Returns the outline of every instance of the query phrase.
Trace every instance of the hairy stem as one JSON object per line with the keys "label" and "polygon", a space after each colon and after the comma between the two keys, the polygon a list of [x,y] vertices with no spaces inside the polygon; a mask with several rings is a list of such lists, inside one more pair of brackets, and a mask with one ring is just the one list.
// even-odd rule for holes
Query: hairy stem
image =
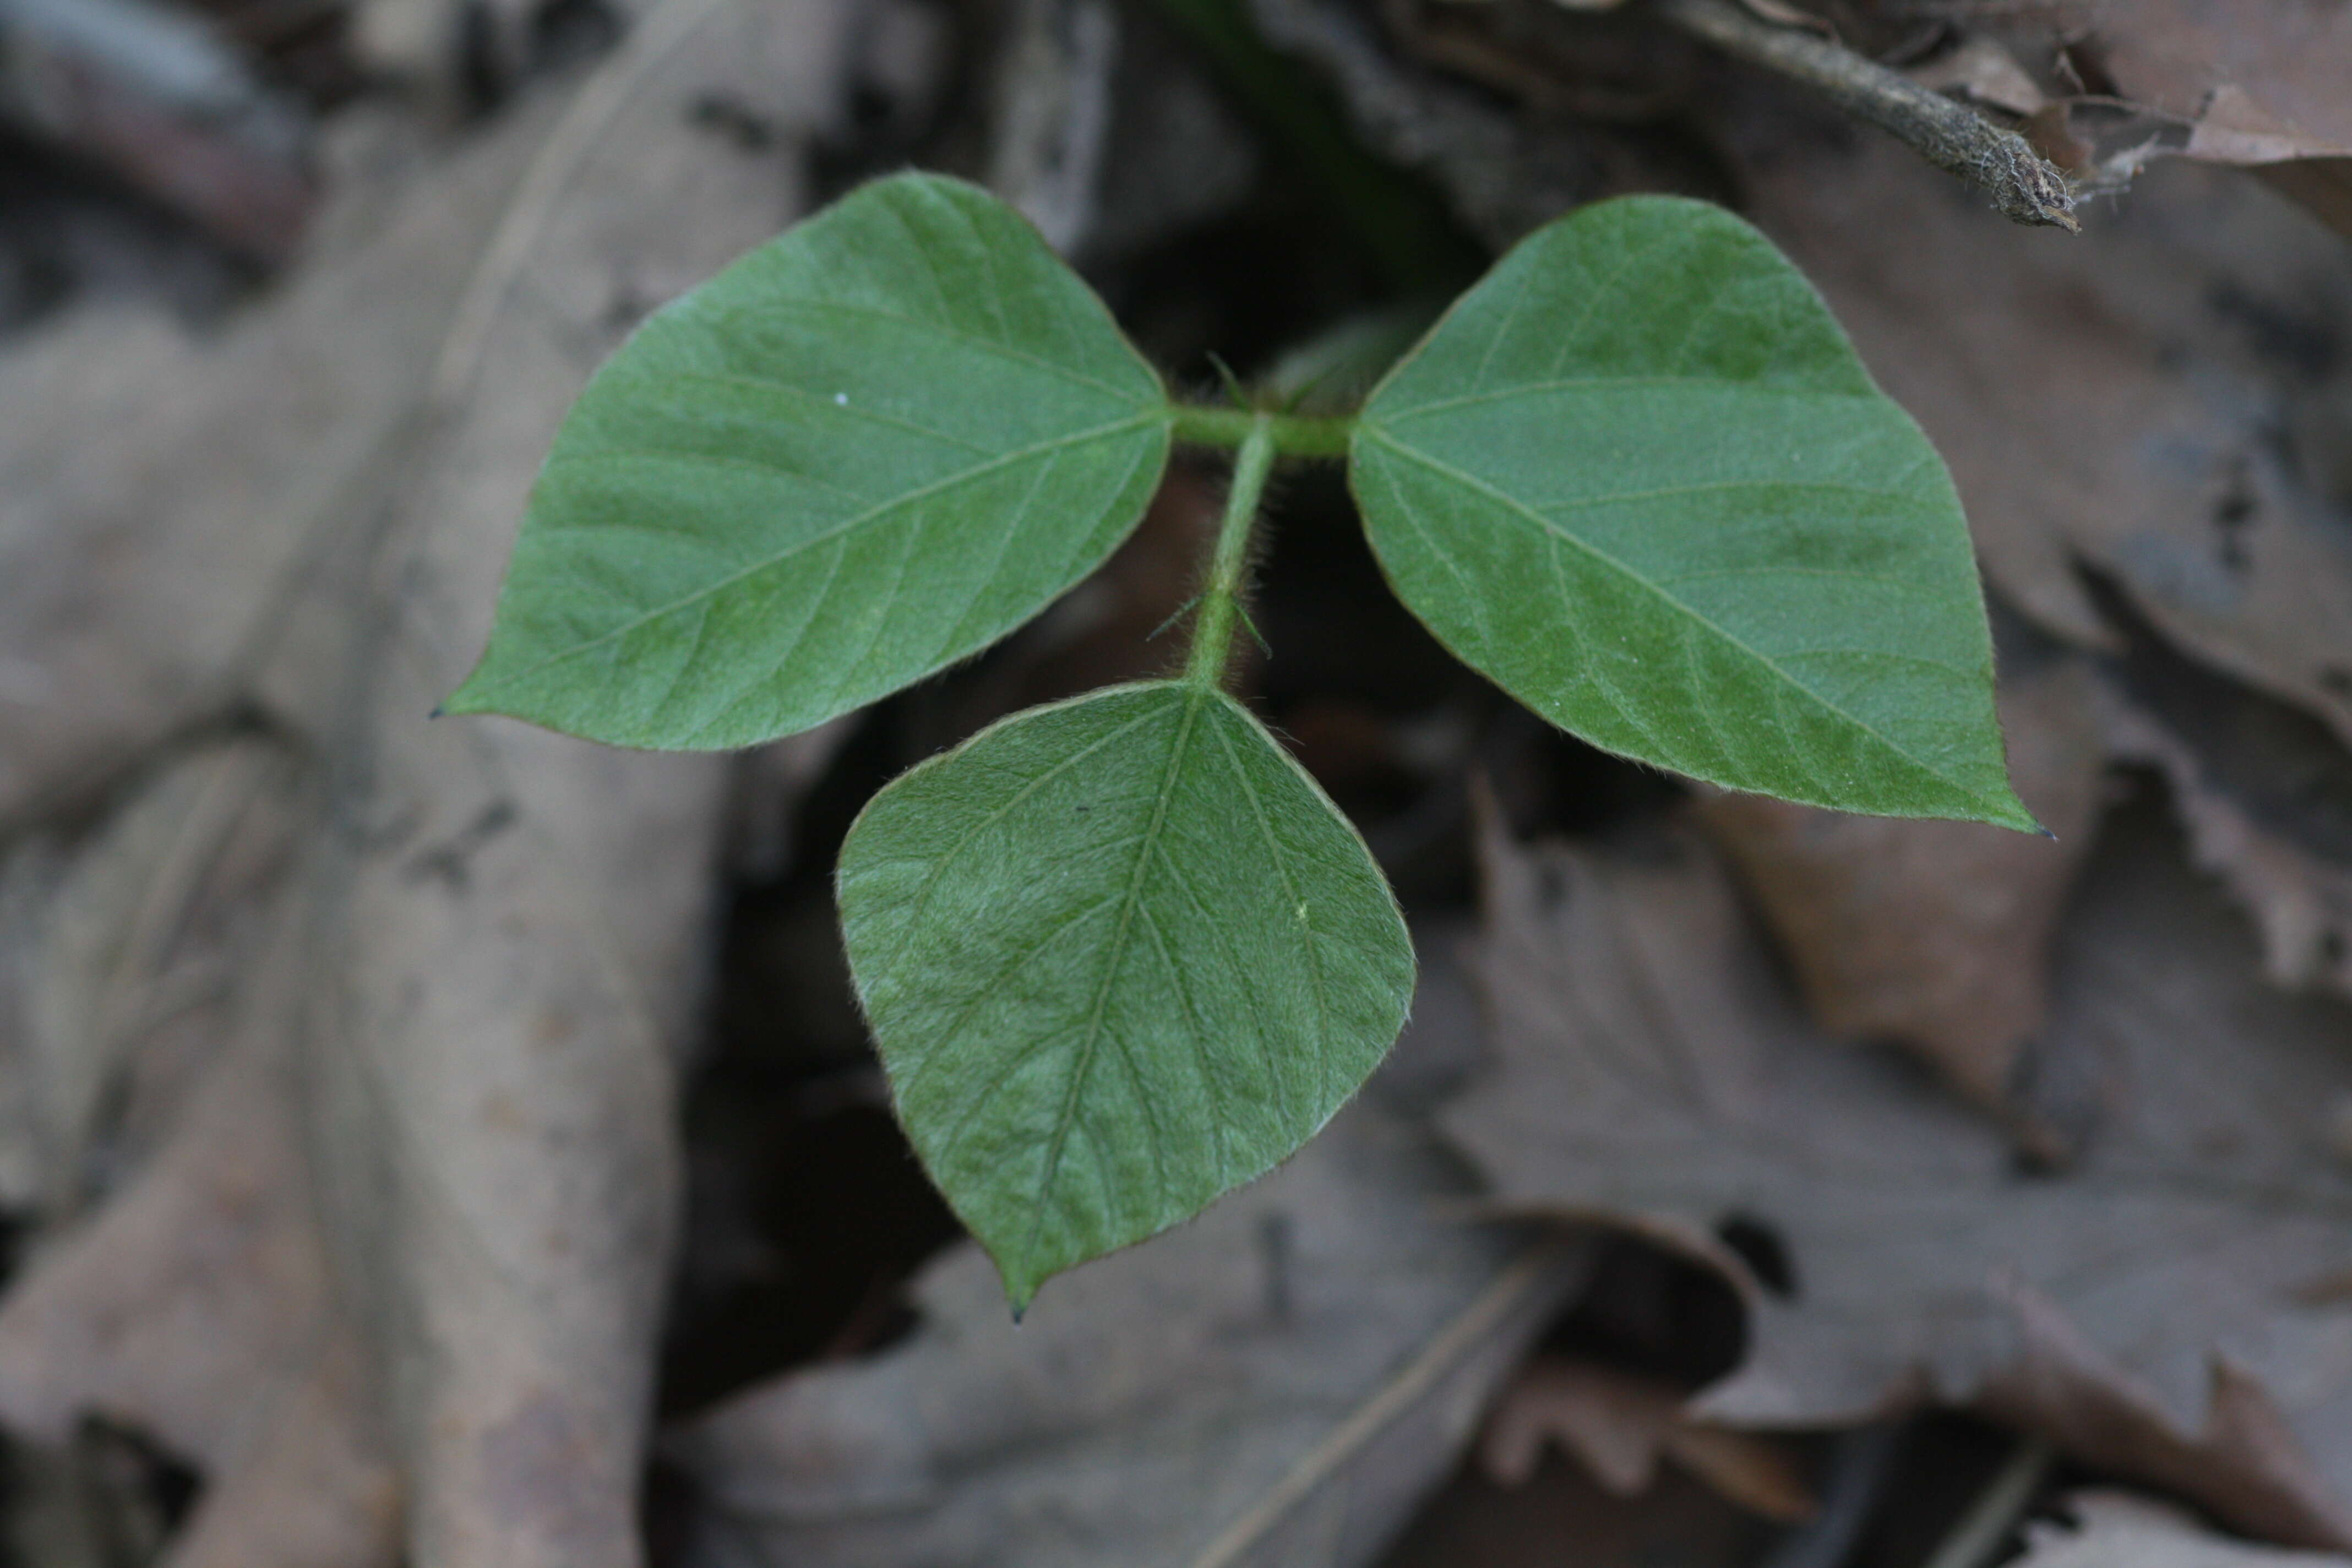
{"label": "hairy stem", "polygon": [[1273,449],[1285,457],[1330,458],[1345,457],[1355,423],[1351,416],[1318,417],[1275,414],[1234,407],[1189,405],[1177,408],[1174,427],[1175,440],[1189,445],[1242,447],[1262,426],[1270,432]]}
{"label": "hairy stem", "polygon": [[1764,20],[1736,0],[1653,0],[1659,16],[1723,50],[1807,84],[1852,114],[1895,135],[1933,163],[1988,192],[2002,213],[2018,223],[2079,229],[2073,214],[2073,193],[2063,174],[2040,155],[2025,140],[1958,103],[1822,37]]}
{"label": "hairy stem", "polygon": [[1240,596],[1257,512],[1277,449],[1275,427],[1279,416],[1261,413],[1252,417],[1235,459],[1228,500],[1195,624],[1184,679],[1196,686],[1213,688],[1222,685],[1229,662],[1234,626],[1240,616]]}

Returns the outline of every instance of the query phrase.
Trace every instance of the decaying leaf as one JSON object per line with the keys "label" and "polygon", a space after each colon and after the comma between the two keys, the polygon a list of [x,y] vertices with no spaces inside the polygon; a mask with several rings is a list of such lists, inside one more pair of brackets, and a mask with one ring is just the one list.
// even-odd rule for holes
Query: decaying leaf
{"label": "decaying leaf", "polygon": [[444,353],[439,387],[451,418],[392,507],[384,548],[367,576],[327,749],[343,766],[320,969],[327,978],[310,1046],[310,1132],[329,1228],[352,1300],[362,1304],[410,1492],[408,1538],[419,1562],[592,1566],[637,1561],[635,1497],[678,1184],[673,1095],[709,917],[724,763],[620,752],[504,721],[428,720],[478,651],[521,502],[561,417],[591,369],[637,316],[782,225],[793,208],[792,137],[752,151],[708,137],[679,107],[720,93],[790,132],[823,112],[843,8],[820,0],[747,5],[677,0],[652,16],[575,98],[497,245],[478,339]]}
{"label": "decaying leaf", "polygon": [[922,1321],[910,1338],[868,1363],[806,1370],[742,1395],[677,1434],[672,1451],[697,1481],[701,1499],[688,1561],[700,1568],[788,1562],[809,1568],[1154,1563],[1208,1568],[1346,1567],[1369,1562],[1468,1440],[1487,1394],[1585,1274],[1585,1252],[1465,1226],[1451,1208],[1462,1193],[1424,1139],[1361,1100],[1277,1173],[1221,1201],[1193,1224],[1068,1276],[1014,1328],[992,1270],[977,1248],[961,1247],[930,1268],[915,1289]]}
{"label": "decaying leaf", "polygon": [[[404,1552],[422,1563],[625,1564],[639,1555],[634,1506],[674,1194],[672,1089],[708,916],[723,764],[673,768],[506,725],[426,721],[477,648],[515,516],[558,416],[595,361],[635,319],[789,216],[800,132],[825,112],[840,6],[672,0],[553,115],[525,109],[419,189],[379,235],[257,311],[222,349],[122,352],[59,383],[85,421],[113,408],[158,427],[146,444],[15,443],[56,416],[25,385],[7,460],[43,478],[39,511],[11,518],[14,668],[39,671],[30,700],[0,710],[5,813],[40,806],[214,711],[258,710],[331,763],[331,844],[267,989],[237,990],[283,1037],[222,1051],[159,1153],[89,1225],[44,1247],[0,1310],[0,1418],[50,1437],[93,1413],[121,1421],[205,1474],[205,1502],[173,1547],[174,1564],[376,1568]],[[755,149],[706,134],[679,107],[716,91],[780,132]],[[65,965],[43,963],[42,983],[89,987]],[[253,377],[269,396],[221,395]]]}
{"label": "decaying leaf", "polygon": [[2106,177],[2127,179],[2151,158],[2172,155],[2225,163],[2268,164],[2294,160],[2352,158],[2352,105],[2342,88],[2352,56],[2352,23],[2338,9],[2288,0],[2061,0],[2015,16],[1992,18],[1991,34],[2007,41],[2011,58],[2041,68],[2070,132],[2095,145],[2095,168]]}
{"label": "decaying leaf", "polygon": [[2111,603],[2108,611],[2126,644],[2120,655],[2101,667],[2109,748],[2117,758],[2153,766],[2163,773],[2197,862],[2223,881],[2252,913],[2262,933],[2266,973],[2289,989],[2320,986],[2352,994],[2352,755],[2314,715],[2217,676],[2172,650],[2127,611]]}
{"label": "decaying leaf", "polygon": [[1695,1420],[1685,1412],[1685,1395],[1672,1384],[1591,1362],[1538,1353],[1518,1368],[1489,1410],[1480,1447],[1480,1458],[1489,1476],[1506,1486],[1521,1485],[1533,1475],[1547,1443],[1556,1442],[1576,1457],[1607,1491],[1628,1498],[1647,1491],[1666,1458],[1708,1482],[1721,1496],[1769,1519],[1795,1523],[1814,1512],[1813,1498],[1791,1456],[1768,1438]]}
{"label": "decaying leaf", "polygon": [[172,1547],[173,1568],[385,1568],[397,1559],[398,1481],[373,1420],[358,1341],[338,1310],[317,1227],[297,1125],[295,1056],[310,972],[304,961],[310,906],[294,898],[281,900],[264,955],[242,970],[233,1035],[153,1160],[91,1223],[57,1237],[0,1305],[0,1418],[21,1438],[61,1446],[83,1418],[97,1415],[144,1433],[207,1478],[205,1497]]}
{"label": "decaying leaf", "polygon": [[2072,1138],[2021,1079],[2024,1052],[2046,1026],[2051,951],[2062,907],[2090,847],[2105,761],[2094,679],[2086,662],[2053,654],[2031,669],[2012,656],[2000,694],[2011,773],[2021,796],[2056,840],[2009,834],[1973,824],[1899,821],[1842,815],[1749,795],[1713,795],[1701,803],[1698,820],[1735,865],[1789,954],[1815,1019],[1834,1037],[1895,1040],[1917,1050],[1978,1104],[2015,1116],[2021,1135],[2042,1155],[2062,1156]]}
{"label": "decaying leaf", "polygon": [[2015,1560],[2016,1568],[2347,1568],[2352,1558],[2338,1553],[2291,1551],[2231,1540],[2211,1532],[2182,1510],[2118,1490],[2073,1493],[2063,1505],[2072,1523],[2038,1523],[2028,1527],[2026,1552]]}
{"label": "decaying leaf", "polygon": [[95,307],[66,314],[0,357],[0,823],[14,823],[132,764],[208,715],[228,711],[257,648],[280,631],[289,604],[325,542],[363,522],[388,479],[481,244],[546,127],[545,114],[526,110],[499,132],[432,166],[429,187],[394,203],[379,226],[328,216],[344,243],[211,339],[199,339],[160,317]]}
{"label": "decaying leaf", "polygon": [[35,835],[14,847],[0,872],[0,1205],[54,1223],[70,1216],[89,1198],[101,1112],[114,1106],[104,1165],[135,1164],[158,1141],[225,1028],[252,936],[296,837],[293,768],[281,745],[248,735],[200,745],[166,763],[70,848],[55,836]]}
{"label": "decaying leaf", "polygon": [[[1999,1137],[1884,1056],[1833,1047],[1811,1031],[1764,963],[1720,867],[1686,834],[1595,851],[1484,838],[1487,920],[1477,964],[1501,1065],[1447,1110],[1445,1123],[1512,1208],[1632,1226],[1720,1268],[1750,1303],[1750,1351],[1740,1369],[1698,1400],[1697,1413],[1742,1426],[1836,1424],[1927,1401],[1973,1406],[2047,1433],[2088,1462],[2178,1489],[2242,1527],[2284,1541],[2341,1546],[2352,1531],[2352,1310],[2327,1288],[2352,1266],[2352,1172],[2330,1146],[2329,1115],[2352,1083],[2352,1016],[2338,1003],[2283,997],[2259,983],[2243,928],[2185,865],[2155,815],[2143,809],[2110,820],[2063,942],[2050,1033],[2072,1059],[2096,1061],[2116,1089],[2105,1122],[2064,1176],[2021,1173]],[[1769,1227],[1784,1243],[1793,1278],[1788,1295],[1774,1295],[1717,1235],[1733,1218]]]}
{"label": "decaying leaf", "polygon": [[1907,73],[1922,85],[2020,116],[2034,114],[2047,104],[2048,95],[2007,47],[1990,37],[1977,35],[1961,37],[1952,47]]}

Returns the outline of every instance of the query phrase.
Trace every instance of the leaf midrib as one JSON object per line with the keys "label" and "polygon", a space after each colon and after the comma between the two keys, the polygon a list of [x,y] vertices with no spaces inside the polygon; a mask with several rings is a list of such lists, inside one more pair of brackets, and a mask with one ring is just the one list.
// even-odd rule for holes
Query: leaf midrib
{"label": "leaf midrib", "polygon": [[[1140,902],[1143,883],[1165,823],[1175,784],[1202,711],[1211,695],[1205,688],[1186,683],[1178,693],[1184,708],[1166,760],[1152,816],[1141,836],[1111,939],[1104,971],[1089,1012],[1060,1113],[1056,1117],[1040,1174],[1029,1233],[1023,1245],[1024,1274],[1033,1268],[1036,1247],[1045,1223],[1048,1202],[1076,1114],[1076,1109],[1101,1041],[1103,1015],[1124,961],[1124,950]],[[1166,1196],[1164,1175],[1159,1199]],[[1160,1154],[1155,1139],[1155,1160]]]}
{"label": "leaf midrib", "polygon": [[1903,762],[1932,776],[1981,808],[1989,808],[1980,794],[1899,745],[1874,726],[1799,681],[1777,662],[1596,544],[1554,524],[1527,504],[1470,473],[1397,439],[1381,426],[1367,418],[1359,425],[1359,437],[1375,440],[1392,452],[1485,497],[1524,519],[1549,537],[1561,541],[1639,587],[1693,623],[1703,627],[1769,670],[1781,684],[1809,702],[1855,727]]}
{"label": "leaf midrib", "polygon": [[1168,419],[1165,410],[1154,410],[1012,451],[890,498],[770,555],[747,564],[711,584],[488,683],[487,693],[530,679],[550,668],[578,658],[704,601],[717,597],[740,583],[877,521],[892,512],[1022,462],[1071,447],[1146,428]]}
{"label": "leaf midrib", "polygon": [[1587,388],[1602,389],[1612,392],[1632,388],[1667,386],[1690,386],[1748,395],[1875,405],[1875,395],[1862,391],[1845,392],[1802,386],[1785,386],[1759,382],[1736,382],[1704,374],[1664,374],[1642,376],[1580,376],[1550,378],[1408,405],[1395,412],[1368,408],[1363,417],[1368,424],[1379,419],[1391,424],[1423,416],[1534,394]]}

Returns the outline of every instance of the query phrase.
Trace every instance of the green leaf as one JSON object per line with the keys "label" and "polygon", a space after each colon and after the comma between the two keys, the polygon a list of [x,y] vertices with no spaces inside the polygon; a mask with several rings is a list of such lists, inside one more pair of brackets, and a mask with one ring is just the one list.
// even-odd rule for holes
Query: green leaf
{"label": "green leaf", "polygon": [[1351,447],[1351,479],[1374,546],[1397,593],[1445,645],[1540,714],[1603,748],[1731,787],[1843,810],[2035,826],[2009,787],[1993,707],[1990,638],[1965,521],[1945,467],[1916,425],[1876,389],[1818,295],[1762,236],[1727,211],[1686,200],[1636,196],[1584,208],[1530,237],[1462,300],[1369,400]]}
{"label": "green leaf", "polygon": [[449,711],[498,711],[609,742],[656,748],[723,748],[759,742],[853,710],[980,649],[1020,626],[1103,561],[1141,516],[1165,465],[1172,415],[1159,377],[1122,338],[1103,305],[1020,217],[975,186],[909,174],[870,184],[759,248],[649,320],[597,374],[568,416],[533,494],[483,662],[446,706]]}
{"label": "green leaf", "polygon": [[881,791],[854,826],[839,858],[839,898],[850,962],[908,1132],[932,1177],[998,1265],[1017,1311],[1051,1274],[1175,1225],[1292,1153],[1330,1117],[1380,1061],[1401,1028],[1413,980],[1412,949],[1393,899],[1359,836],[1262,726],[1229,697],[1200,684],[1158,682],[1121,687],[1011,717]]}

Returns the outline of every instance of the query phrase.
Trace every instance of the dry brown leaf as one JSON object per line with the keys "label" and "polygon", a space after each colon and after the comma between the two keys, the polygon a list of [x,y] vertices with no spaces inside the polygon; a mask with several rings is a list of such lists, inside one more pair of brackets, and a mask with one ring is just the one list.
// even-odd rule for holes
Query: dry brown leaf
{"label": "dry brown leaf", "polygon": [[2352,158],[2306,159],[2262,166],[2258,172],[2269,185],[2303,205],[2337,231],[2352,237]]}
{"label": "dry brown leaf", "polygon": [[[2352,1016],[2340,1004],[2284,998],[2258,983],[2248,934],[2186,867],[2152,811],[2138,810],[2107,825],[2063,944],[2050,1035],[2074,1059],[2102,1063],[2116,1106],[2072,1171],[2057,1177],[2021,1174],[2000,1138],[1884,1056],[1835,1047],[1811,1031],[1767,964],[1720,867],[1685,835],[1604,852],[1485,839],[1488,910],[1479,967],[1501,1065],[1447,1111],[1445,1123],[1511,1208],[1629,1225],[1716,1265],[1746,1294],[1751,1309],[1748,1358],[1696,1411],[1740,1426],[1836,1425],[1927,1401],[1974,1406],[2046,1432],[2088,1462],[2179,1489],[2241,1526],[2285,1541],[2342,1545],[2352,1533],[2352,1310],[2314,1290],[2352,1266],[2352,1169],[2331,1149],[2329,1117],[2352,1085]],[[1733,1217],[1769,1226],[1784,1243],[1795,1279],[1789,1298],[1769,1292],[1716,1233]]]}
{"label": "dry brown leaf", "polygon": [[101,1107],[113,1106],[104,1166],[135,1165],[149,1150],[221,1035],[253,927],[297,835],[292,765],[279,744],[250,735],[202,744],[170,761],[77,843],[41,834],[16,844],[0,868],[0,1206],[52,1223],[69,1216],[89,1196]]}
{"label": "dry brown leaf", "polygon": [[[328,977],[310,1047],[311,1139],[337,1258],[377,1355],[410,1493],[408,1541],[418,1561],[487,1568],[593,1568],[639,1560],[635,1495],[678,1186],[674,1095],[711,912],[725,761],[603,749],[503,720],[428,721],[478,653],[523,500],[562,416],[594,365],[645,311],[708,275],[793,216],[797,141],[828,104],[843,8],[830,0],[669,0],[583,88],[544,146],[493,247],[474,328],[440,359],[441,434],[394,501],[343,665],[351,679],[327,746],[344,768],[320,971]],[[681,107],[716,95],[777,127],[774,142],[751,150],[701,130]]]}
{"label": "dry brown leaf", "polygon": [[2164,774],[2199,864],[2218,876],[2250,910],[2263,934],[2266,973],[2286,988],[2323,987],[2352,994],[2352,754],[2312,715],[2204,671],[2121,616],[2128,639],[2124,654],[2103,667],[2109,747],[2118,758],[2154,766]]}
{"label": "dry brown leaf", "polygon": [[2092,843],[2105,762],[2094,680],[2086,661],[2054,655],[2030,669],[2012,657],[2000,692],[2012,783],[2056,842],[1977,825],[1854,816],[1741,795],[1714,794],[1701,803],[1697,819],[1735,864],[1791,961],[1814,1017],[1832,1036],[1893,1040],[1918,1051],[1974,1101],[2013,1118],[2027,1145],[2044,1157],[2062,1157],[2077,1131],[2033,1100],[2023,1057],[2046,1026],[2052,946],[2063,902]]}
{"label": "dry brown leaf", "polygon": [[2155,151],[2229,163],[2266,163],[2286,160],[2352,156],[2352,98],[2343,87],[2352,69],[2352,19],[2338,7],[2306,4],[2305,0],[2061,0],[2015,29],[2024,53],[2085,63],[2099,79],[2081,83],[2090,98],[2119,99],[2165,118],[2179,128]]}
{"label": "dry brown leaf", "polygon": [[2267,179],[2340,229],[2352,234],[2352,105],[2341,85],[2352,70],[2352,23],[2335,9],[2294,0],[2056,0],[2053,4],[1977,9],[1956,19],[1968,28],[1954,46],[1911,70],[1919,82],[2024,118],[2031,137],[2087,191],[2118,192],[2155,161],[2176,157],[2261,168]]}
{"label": "dry brown leaf", "polygon": [[2230,1540],[2211,1532],[2182,1510],[2117,1490],[2072,1493],[2063,1503],[2072,1523],[2035,1523],[2027,1529],[2027,1551],[2014,1561],[2014,1568],[2352,1568],[2352,1558],[2334,1552],[2296,1552]]}
{"label": "dry brown leaf", "polygon": [[397,1559],[397,1483],[362,1385],[357,1343],[335,1306],[297,1130],[291,1067],[307,986],[307,905],[284,900],[266,958],[243,971],[235,1039],[183,1110],[170,1141],[96,1220],[44,1247],[0,1308],[0,1419],[28,1440],[62,1445],[86,1415],[101,1415],[146,1433],[208,1479],[203,1500],[167,1555],[169,1568],[386,1568]]}
{"label": "dry brown leaf", "polygon": [[[437,158],[376,227],[366,211],[327,219],[343,246],[207,339],[159,318],[97,306],[69,313],[0,354],[0,824],[8,826],[140,760],[208,715],[229,711],[255,647],[275,635],[313,553],[380,499],[482,240],[544,126],[544,114],[530,112],[460,153]],[[383,196],[370,188],[345,205],[373,210]]]}
{"label": "dry brown leaf", "polygon": [[[13,847],[9,879],[36,892],[11,923],[10,1050],[50,1064],[9,1077],[53,1219],[84,1195],[91,1104],[102,1095],[124,1103],[107,1149],[121,1188],[86,1225],[43,1239],[0,1308],[0,1421],[51,1443],[93,1414],[146,1434],[205,1477],[202,1501],[169,1549],[171,1568],[383,1568],[399,1556],[398,1492],[356,1333],[335,1311],[296,1113],[299,1016],[315,978],[303,950],[316,910],[267,915],[268,873],[287,841],[316,827],[282,789],[282,748],[250,739],[175,756],[159,744],[236,705],[240,670],[295,595],[307,551],[379,503],[383,458],[398,448],[479,237],[544,123],[528,115],[461,156],[423,170],[405,201],[367,189],[341,224],[341,248],[208,344],[147,319],[90,312],[0,360],[0,468],[7,472],[5,668],[20,676],[0,700],[0,818],[70,799],[74,787],[131,764],[153,774],[94,837],[69,845],[46,831]],[[266,955],[243,938],[263,918],[271,934]]]}
{"label": "dry brown leaf", "polygon": [[2047,104],[2047,94],[2006,47],[1990,37],[1979,35],[1962,37],[1954,47],[1908,73],[1916,82],[1934,90],[1955,93],[1970,100],[2021,116],[2036,113]]}
{"label": "dry brown leaf", "polygon": [[[299,1062],[254,1071],[299,1083],[310,1157],[235,1054],[209,1075],[199,1108],[133,1187],[8,1299],[0,1413],[38,1431],[110,1411],[206,1473],[205,1502],[173,1547],[175,1564],[368,1568],[397,1552],[464,1568],[633,1563],[638,1554],[634,1503],[676,1182],[670,1099],[709,906],[724,763],[610,752],[506,723],[425,721],[477,649],[523,495],[560,415],[596,359],[637,316],[778,227],[792,213],[794,135],[824,111],[840,8],[827,0],[763,5],[673,0],[562,110],[512,119],[454,170],[427,178],[384,236],[257,315],[227,350],[117,357],[93,384],[157,428],[105,463],[75,446],[89,490],[132,519],[112,533],[70,510],[88,498],[56,475],[14,543],[42,571],[9,579],[28,608],[103,626],[42,666],[44,707],[0,711],[14,805],[40,802],[232,699],[259,703],[334,763],[334,866],[300,922]],[[716,90],[786,133],[754,152],[698,131],[678,106]],[[246,377],[291,377],[288,410],[221,393]],[[121,676],[137,700],[73,711],[74,694]],[[140,661],[195,674],[163,692],[137,691]],[[379,1424],[406,1476],[404,1525],[374,1435]],[[382,361],[350,391],[341,356]],[[139,462],[186,458],[172,487]],[[331,1295],[368,1309],[352,1327],[327,1309]],[[205,552],[229,592],[206,597]],[[48,624],[11,618],[29,647]]]}
{"label": "dry brown leaf", "polygon": [[670,1451],[696,1481],[699,1506],[685,1561],[694,1568],[788,1562],[799,1568],[1053,1568],[1150,1563],[1201,1568],[1358,1568],[1372,1560],[1468,1441],[1488,1394],[1586,1275],[1590,1252],[1464,1225],[1459,1173],[1382,1106],[1418,1095],[1377,1077],[1366,1095],[1280,1171],[1223,1199],[1193,1223],[1057,1280],[1016,1328],[986,1258],[963,1246],[931,1266],[915,1287],[920,1322],[909,1338],[867,1362],[807,1369],[741,1395],[676,1434]]}
{"label": "dry brown leaf", "polygon": [[1532,1479],[1546,1446],[1555,1442],[1578,1458],[1604,1489],[1618,1496],[1634,1497],[1651,1489],[1661,1461],[1670,1457],[1727,1500],[1768,1519],[1796,1523],[1813,1514],[1815,1502],[1792,1457],[1769,1438],[1695,1421],[1685,1413],[1685,1394],[1670,1384],[1588,1362],[1539,1353],[1520,1365],[1489,1408],[1479,1454],[1486,1473],[1501,1485],[1517,1487]]}

